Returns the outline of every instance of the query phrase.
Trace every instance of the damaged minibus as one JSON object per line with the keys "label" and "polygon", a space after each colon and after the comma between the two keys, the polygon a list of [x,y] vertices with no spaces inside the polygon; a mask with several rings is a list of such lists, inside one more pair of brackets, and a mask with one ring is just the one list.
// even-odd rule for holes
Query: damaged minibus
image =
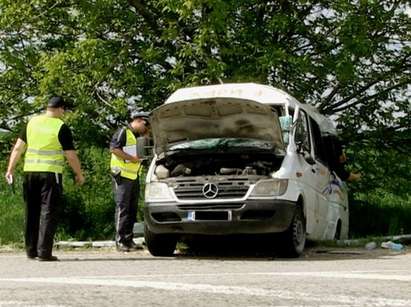
{"label": "damaged minibus", "polygon": [[181,236],[252,234],[276,234],[282,238],[280,249],[287,256],[296,257],[302,254],[306,240],[327,240],[348,238],[348,203],[345,185],[329,167],[330,158],[324,138],[336,135],[336,130],[332,122],[311,106],[301,103],[285,92],[270,86],[250,83],[203,86],[179,89],[170,96],[163,105],[153,110],[151,117],[151,123],[154,142],[154,157],[147,172],[145,194],[145,240],[151,255],[171,257]]}

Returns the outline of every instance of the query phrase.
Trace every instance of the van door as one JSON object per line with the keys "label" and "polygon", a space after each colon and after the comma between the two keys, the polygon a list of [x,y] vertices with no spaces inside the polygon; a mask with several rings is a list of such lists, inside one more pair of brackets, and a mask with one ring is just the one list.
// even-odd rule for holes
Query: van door
{"label": "van door", "polygon": [[318,193],[316,191],[316,187],[314,183],[316,180],[316,175],[312,170],[312,161],[307,161],[306,156],[311,156],[312,146],[308,118],[307,114],[303,110],[299,110],[298,113],[297,121],[294,132],[294,141],[297,146],[297,150],[299,153],[297,158],[296,169],[297,176],[299,177],[298,182],[303,192],[304,202],[306,209],[306,231],[310,238],[314,239],[318,238],[319,211]]}
{"label": "van door", "polygon": [[319,225],[320,239],[333,239],[333,236],[336,225],[338,213],[338,206],[333,205],[330,200],[335,197],[335,189],[331,186],[333,181],[333,177],[328,166],[327,150],[325,147],[319,126],[311,117],[310,120],[310,124],[313,147],[313,155],[315,163],[312,167],[312,171],[315,175],[315,182],[319,208],[319,218],[320,222]]}

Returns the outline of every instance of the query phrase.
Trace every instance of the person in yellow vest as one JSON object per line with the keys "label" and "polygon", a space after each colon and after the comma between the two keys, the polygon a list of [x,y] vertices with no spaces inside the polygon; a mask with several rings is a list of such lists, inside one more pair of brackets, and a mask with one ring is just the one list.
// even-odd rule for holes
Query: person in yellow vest
{"label": "person in yellow vest", "polygon": [[76,182],[81,185],[85,181],[79,160],[74,147],[71,131],[61,119],[65,111],[66,103],[61,97],[52,97],[48,102],[47,108],[45,113],[31,118],[20,134],[11,153],[7,170],[5,177],[8,182],[12,183],[14,170],[21,156],[25,151],[24,166],[24,175],[23,192],[26,205],[25,236],[25,246],[28,259],[37,259],[41,261],[55,261],[59,259],[52,255],[53,242],[57,224],[57,216],[62,194],[62,174],[65,156],[76,176]]}
{"label": "person in yellow vest", "polygon": [[117,250],[125,252],[137,249],[136,245],[133,240],[133,227],[136,220],[139,189],[139,176],[142,170],[142,159],[137,154],[137,136],[144,136],[148,133],[149,121],[149,117],[147,112],[136,112],[131,114],[129,125],[118,129],[113,136],[110,143],[111,159],[110,165],[113,182],[114,199],[116,204],[115,218],[116,238],[115,238]]}

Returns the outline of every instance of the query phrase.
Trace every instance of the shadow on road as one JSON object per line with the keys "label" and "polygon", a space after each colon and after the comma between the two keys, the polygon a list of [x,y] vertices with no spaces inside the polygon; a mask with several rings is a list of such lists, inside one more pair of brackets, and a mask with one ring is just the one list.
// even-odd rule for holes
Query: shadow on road
{"label": "shadow on road", "polygon": [[134,258],[132,255],[125,257],[105,257],[104,255],[100,256],[96,256],[84,258],[83,257],[67,258],[62,258],[64,257],[59,258],[60,263],[61,262],[114,262],[121,261],[119,262],[130,261],[153,261],[158,260],[155,258],[150,256],[146,257],[141,257],[140,255],[136,254],[135,254]]}
{"label": "shadow on road", "polygon": [[189,258],[196,258],[200,259],[205,258],[210,259],[249,260],[254,261],[258,260],[295,261],[310,261],[314,260],[327,261],[339,260],[362,259],[374,259],[403,254],[405,252],[394,252],[389,250],[378,248],[370,250],[360,247],[326,247],[313,242],[307,242],[304,254],[297,258],[288,258],[282,255],[281,244],[278,239],[274,239],[266,237],[245,237],[204,238],[198,239],[192,241],[188,240],[183,243],[176,257],[182,260]]}

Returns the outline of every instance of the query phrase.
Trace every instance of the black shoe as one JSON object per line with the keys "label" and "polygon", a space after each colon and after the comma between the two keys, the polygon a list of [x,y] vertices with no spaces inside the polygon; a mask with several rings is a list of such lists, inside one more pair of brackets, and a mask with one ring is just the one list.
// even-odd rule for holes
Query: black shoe
{"label": "black shoe", "polygon": [[31,260],[35,260],[37,257],[37,255],[27,255],[27,259]]}
{"label": "black shoe", "polygon": [[42,257],[44,256],[39,256],[38,259],[38,261],[59,261],[59,259],[55,256],[50,256]]}
{"label": "black shoe", "polygon": [[132,241],[128,244],[127,245],[129,246],[130,250],[138,250],[143,249],[143,248],[135,243],[133,242],[135,241]]}
{"label": "black shoe", "polygon": [[129,252],[130,250],[130,249],[129,245],[127,245],[123,243],[117,243],[116,246],[117,251],[122,252]]}

